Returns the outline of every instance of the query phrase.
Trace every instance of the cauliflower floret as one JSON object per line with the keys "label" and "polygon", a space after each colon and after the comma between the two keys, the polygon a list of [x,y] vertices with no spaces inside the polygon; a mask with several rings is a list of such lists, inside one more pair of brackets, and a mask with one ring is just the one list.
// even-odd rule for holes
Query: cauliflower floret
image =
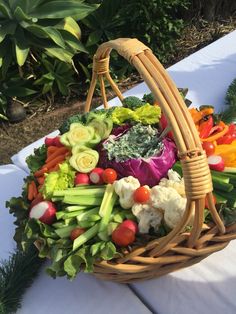
{"label": "cauliflower floret", "polygon": [[159,185],[154,187],[151,190],[151,202],[154,207],[158,209],[162,209],[164,212],[164,220],[168,227],[172,229],[179,223],[182,218],[185,211],[187,199],[182,197],[176,190],[170,187],[164,187]]}
{"label": "cauliflower floret", "polygon": [[137,217],[139,224],[138,222],[139,232],[142,233],[148,233],[151,226],[152,227],[153,227],[155,231],[158,231],[158,229],[160,225],[163,218],[163,213],[159,210],[153,207],[149,204],[143,204],[135,203],[132,207],[132,213]]}
{"label": "cauliflower floret", "polygon": [[159,183],[159,185],[166,187],[170,187],[175,189],[181,196],[185,197],[185,192],[184,179],[180,177],[180,175],[176,172],[171,169],[168,172],[168,179],[166,178],[162,178]]}
{"label": "cauliflower floret", "polygon": [[133,206],[134,202],[133,198],[133,194],[136,189],[140,187],[140,183],[139,183],[138,179],[135,178],[131,176],[128,176],[114,182],[114,187],[115,191],[119,196],[119,201],[122,208],[127,209],[131,208]]}

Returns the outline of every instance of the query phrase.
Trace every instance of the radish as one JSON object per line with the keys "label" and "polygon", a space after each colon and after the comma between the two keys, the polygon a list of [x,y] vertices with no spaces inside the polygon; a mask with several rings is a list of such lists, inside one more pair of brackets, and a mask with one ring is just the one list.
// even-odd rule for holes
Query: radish
{"label": "radish", "polygon": [[121,227],[125,227],[131,230],[136,234],[138,231],[138,227],[137,223],[132,220],[128,219],[126,220],[125,220],[118,226]]}
{"label": "radish", "polygon": [[104,170],[105,169],[99,168],[94,168],[90,173],[89,175],[90,179],[91,182],[95,184],[103,184],[104,182],[104,181],[102,177]]}
{"label": "radish", "polygon": [[56,136],[58,137],[49,138],[51,137],[46,137],[44,143],[45,141],[45,145],[48,146],[52,146],[61,147],[65,146],[60,142],[60,136]]}
{"label": "radish", "polygon": [[225,167],[224,161],[221,156],[217,155],[212,155],[208,157],[208,162],[210,169],[218,171],[223,171]]}
{"label": "radish", "polygon": [[54,138],[46,137],[44,141],[46,146],[54,146]]}
{"label": "radish", "polygon": [[57,147],[63,147],[64,146],[60,141],[60,136],[56,136],[53,140],[53,145]]}
{"label": "radish", "polygon": [[56,217],[56,209],[53,203],[49,201],[43,201],[39,203],[31,208],[29,215],[30,218],[34,218],[39,220],[44,223],[49,225],[53,223]]}
{"label": "radish", "polygon": [[79,185],[88,185],[90,184],[90,180],[88,175],[84,173],[77,173],[75,177],[74,182],[76,186]]}

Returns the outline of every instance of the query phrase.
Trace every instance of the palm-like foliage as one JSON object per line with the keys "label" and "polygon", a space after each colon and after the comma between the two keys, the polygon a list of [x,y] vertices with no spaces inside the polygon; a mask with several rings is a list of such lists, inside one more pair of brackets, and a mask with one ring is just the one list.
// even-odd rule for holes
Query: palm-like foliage
{"label": "palm-like foliage", "polygon": [[70,63],[74,54],[79,51],[86,51],[80,41],[80,29],[76,21],[85,17],[98,7],[93,4],[87,4],[80,0],[68,0],[64,1],[58,0],[0,0],[0,66],[3,78],[12,63],[16,62],[20,67],[24,65],[29,54],[35,51],[44,52],[50,56],[58,59],[64,62]]}

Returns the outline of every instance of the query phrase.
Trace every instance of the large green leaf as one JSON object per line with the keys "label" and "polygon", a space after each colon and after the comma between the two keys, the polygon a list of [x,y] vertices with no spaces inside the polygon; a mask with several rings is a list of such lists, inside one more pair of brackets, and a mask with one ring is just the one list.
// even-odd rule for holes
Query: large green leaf
{"label": "large green leaf", "polygon": [[10,6],[6,6],[8,5],[2,1],[0,3],[0,11],[3,15],[4,16],[10,19],[12,19],[12,16],[11,11],[9,7]]}
{"label": "large green leaf", "polygon": [[49,56],[54,57],[64,62],[71,63],[72,61],[73,54],[63,49],[55,47],[56,48],[45,48],[46,52]]}
{"label": "large green leaf", "polygon": [[11,64],[13,58],[12,53],[12,49],[13,48],[9,47],[8,53],[4,56],[2,66],[2,76],[4,79],[6,75]]}
{"label": "large green leaf", "polygon": [[101,39],[101,35],[102,37],[103,31],[101,30],[96,30],[93,32],[91,32],[88,38],[86,45],[88,47],[98,43]]}
{"label": "large green leaf", "polygon": [[15,34],[15,40],[14,38],[15,44],[15,50],[17,62],[19,66],[23,66],[25,62],[29,52],[29,47],[28,42],[25,36],[24,32],[22,28],[18,27]]}
{"label": "large green leaf", "polygon": [[75,37],[70,33],[66,31],[61,30],[61,34],[63,38],[67,45],[68,45],[77,52],[82,52],[87,53],[87,51],[83,44]]}
{"label": "large green leaf", "polygon": [[49,38],[59,46],[63,48],[65,48],[65,44],[64,40],[61,35],[59,31],[55,28],[51,27],[41,27],[37,25],[32,25],[26,28],[26,29],[32,33],[36,36],[40,38]]}
{"label": "large green leaf", "polygon": [[82,19],[84,18],[96,9],[97,9],[98,5],[89,5],[79,2],[77,2],[68,0],[66,1],[55,1],[43,4],[44,5],[39,6],[35,12],[32,12],[31,16],[39,19],[46,18],[64,18],[70,16],[76,16],[77,19]]}
{"label": "large green leaf", "polygon": [[14,12],[14,16],[18,22],[25,21],[30,21],[31,19],[31,17],[26,14],[19,6],[17,6]]}
{"label": "large green leaf", "polygon": [[67,17],[63,20],[62,27],[62,28],[73,35],[78,39],[80,39],[81,35],[81,30],[77,22],[71,17]]}
{"label": "large green leaf", "polygon": [[16,23],[13,21],[8,21],[4,26],[3,24],[1,28],[0,29],[0,44],[5,38],[5,36],[9,34],[12,35],[14,34],[16,27]]}
{"label": "large green leaf", "polygon": [[6,95],[10,97],[24,97],[29,96],[38,92],[29,88],[21,87],[16,86],[18,87],[11,86],[13,87],[8,87],[8,89],[6,91]]}

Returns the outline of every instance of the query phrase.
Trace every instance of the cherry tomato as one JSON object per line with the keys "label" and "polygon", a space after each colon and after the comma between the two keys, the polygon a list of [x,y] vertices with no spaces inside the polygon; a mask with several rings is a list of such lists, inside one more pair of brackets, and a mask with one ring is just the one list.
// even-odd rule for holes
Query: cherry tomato
{"label": "cherry tomato", "polygon": [[[209,206],[207,198],[205,200],[205,208],[209,209]],[[216,198],[214,194],[213,193],[213,199],[215,205],[216,203]]]}
{"label": "cherry tomato", "polygon": [[219,145],[224,144],[231,144],[233,140],[232,136],[231,134],[227,134],[217,140],[217,144]]}
{"label": "cherry tomato", "polygon": [[138,203],[146,203],[150,198],[150,193],[149,189],[144,186],[140,186],[142,187],[137,188],[134,193],[133,196],[135,202]]}
{"label": "cherry tomato", "polygon": [[215,151],[215,145],[211,142],[203,142],[202,146],[205,151],[207,156],[213,155]]}
{"label": "cherry tomato", "polygon": [[78,227],[74,229],[73,229],[70,234],[70,237],[72,241],[73,241],[86,231],[86,230],[87,229]]}
{"label": "cherry tomato", "polygon": [[123,226],[122,228],[122,226],[117,228],[112,232],[112,240],[116,245],[121,246],[128,246],[128,245],[133,243],[135,239],[135,232],[128,228]]}
{"label": "cherry tomato", "polygon": [[112,184],[117,178],[117,173],[114,169],[110,168],[106,168],[108,169],[105,169],[102,175],[103,180],[105,183],[109,183]]}

